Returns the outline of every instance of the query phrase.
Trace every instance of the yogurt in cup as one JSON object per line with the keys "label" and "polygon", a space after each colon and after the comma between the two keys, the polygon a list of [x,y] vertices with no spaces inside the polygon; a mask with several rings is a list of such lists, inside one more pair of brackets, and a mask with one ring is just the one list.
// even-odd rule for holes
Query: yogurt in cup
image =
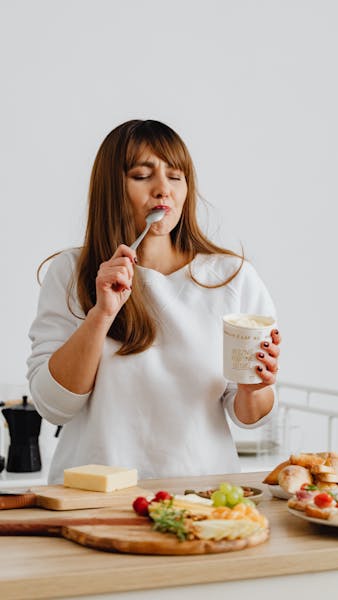
{"label": "yogurt in cup", "polygon": [[256,357],[256,353],[261,350],[260,343],[266,340],[271,342],[271,330],[276,327],[276,322],[274,317],[255,314],[237,313],[239,314],[228,314],[223,316],[223,373],[226,379],[236,383],[252,384],[263,382],[256,372],[256,368],[260,363]]}

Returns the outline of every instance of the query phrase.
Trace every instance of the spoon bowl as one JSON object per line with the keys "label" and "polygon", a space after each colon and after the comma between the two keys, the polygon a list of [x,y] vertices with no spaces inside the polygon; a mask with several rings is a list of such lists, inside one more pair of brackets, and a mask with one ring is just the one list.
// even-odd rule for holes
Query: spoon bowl
{"label": "spoon bowl", "polygon": [[131,246],[132,249],[136,250],[136,249],[143,239],[149,230],[151,225],[156,222],[160,221],[164,216],[166,212],[164,208],[154,208],[146,217],[146,226],[142,232],[133,243]]}

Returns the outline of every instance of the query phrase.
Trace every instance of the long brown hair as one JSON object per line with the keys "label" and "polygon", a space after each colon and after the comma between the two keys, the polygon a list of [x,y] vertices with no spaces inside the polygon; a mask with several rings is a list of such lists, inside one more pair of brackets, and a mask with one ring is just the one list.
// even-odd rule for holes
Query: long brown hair
{"label": "long brown hair", "polygon": [[[99,149],[93,165],[89,190],[88,216],[84,244],[80,253],[76,277],[78,298],[85,314],[96,304],[96,290],[95,281],[100,264],[110,259],[118,246],[122,243],[129,245],[133,242],[137,234],[132,209],[126,193],[126,175],[136,162],[142,149],[147,147],[157,156],[171,166],[184,172],[187,184],[187,195],[180,220],[170,234],[173,247],[191,261],[198,253],[209,254],[221,253],[241,258],[241,264],[227,280],[214,286],[206,286],[195,279],[190,268],[190,276],[195,283],[204,287],[219,287],[228,283],[237,275],[245,258],[232,251],[219,247],[206,238],[198,226],[196,215],[197,190],[193,164],[189,153],[184,143],[177,133],[167,125],[155,120],[132,120],[118,126],[107,135]],[[132,293],[117,315],[108,333],[109,337],[122,342],[117,354],[124,355],[145,351],[153,342],[156,334],[156,321],[145,300],[145,293],[140,284],[136,268],[134,272]]]}

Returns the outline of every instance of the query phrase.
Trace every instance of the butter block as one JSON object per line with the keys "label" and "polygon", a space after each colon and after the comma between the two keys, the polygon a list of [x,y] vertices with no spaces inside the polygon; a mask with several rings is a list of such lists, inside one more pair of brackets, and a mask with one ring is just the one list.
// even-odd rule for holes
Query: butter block
{"label": "butter block", "polygon": [[64,486],[78,489],[102,492],[109,492],[137,485],[137,470],[120,467],[100,465],[91,464],[67,469],[64,470]]}

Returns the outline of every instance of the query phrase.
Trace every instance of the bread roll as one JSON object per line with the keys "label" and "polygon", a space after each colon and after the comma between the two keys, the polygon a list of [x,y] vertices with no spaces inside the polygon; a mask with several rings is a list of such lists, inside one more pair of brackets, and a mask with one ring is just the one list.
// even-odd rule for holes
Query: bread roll
{"label": "bread roll", "polygon": [[332,510],[333,509],[329,507],[327,508],[320,508],[318,507],[314,504],[310,504],[305,507],[305,511],[306,515],[313,518],[322,519],[328,519]]}
{"label": "bread roll", "polygon": [[334,473],[335,472],[333,467],[328,465],[315,465],[310,468],[311,473],[314,474],[330,473]]}
{"label": "bread roll", "polygon": [[321,490],[330,490],[338,493],[338,485],[335,483],[333,483],[322,481],[316,478],[315,483],[316,486]]}
{"label": "bread roll", "polygon": [[326,457],[319,455],[321,454],[309,453],[302,453],[298,455],[290,455],[290,464],[294,465],[298,465],[306,468],[310,468],[316,465],[320,465],[325,463]]}
{"label": "bread roll", "polygon": [[336,453],[330,453],[330,454],[326,460],[325,465],[330,466],[333,470],[334,473],[338,474],[338,457],[332,455]]}
{"label": "bread roll", "polygon": [[326,461],[327,457],[331,454],[329,452],[320,452],[316,453],[317,455],[323,457]]}
{"label": "bread roll", "polygon": [[262,483],[268,484],[271,485],[278,485],[278,477],[281,470],[286,466],[290,464],[290,460],[288,460],[281,463],[274,468],[265,478]]}
{"label": "bread roll", "polygon": [[278,482],[282,489],[287,492],[294,494],[304,484],[312,484],[312,477],[308,469],[304,467],[297,465],[288,465],[281,470],[278,477]]}
{"label": "bread roll", "polygon": [[338,483],[338,475],[334,473],[322,473],[316,476],[317,481],[319,481],[333,483]]}
{"label": "bread roll", "polygon": [[308,502],[308,500],[303,500],[299,499],[298,500],[296,496],[292,496],[288,501],[287,503],[290,508],[301,511],[305,511],[305,508]]}

